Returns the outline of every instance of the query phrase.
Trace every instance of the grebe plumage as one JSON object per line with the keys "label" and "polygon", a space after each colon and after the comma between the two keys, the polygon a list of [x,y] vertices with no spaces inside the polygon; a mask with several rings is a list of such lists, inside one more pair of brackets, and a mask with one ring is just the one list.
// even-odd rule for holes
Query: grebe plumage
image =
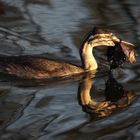
{"label": "grebe plumage", "polygon": [[[0,59],[0,71],[4,73],[12,75],[25,79],[41,79],[57,77],[63,77],[77,74],[89,71],[96,70],[98,67],[97,63],[93,55],[92,51],[94,47],[103,46],[114,46],[115,44],[115,42],[120,42],[120,39],[115,36],[115,35],[111,33],[107,33],[102,30],[98,29],[94,29],[86,38],[81,47],[81,49],[80,53],[82,62],[82,66],[78,66],[63,62],[61,62],[35,56],[1,56]],[[127,42],[125,42],[124,45],[125,47],[125,44],[131,44]]]}

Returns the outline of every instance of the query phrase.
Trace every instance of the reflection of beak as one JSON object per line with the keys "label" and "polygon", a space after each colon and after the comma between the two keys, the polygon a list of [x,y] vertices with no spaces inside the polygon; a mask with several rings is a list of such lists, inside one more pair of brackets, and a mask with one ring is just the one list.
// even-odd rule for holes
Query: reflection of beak
{"label": "reflection of beak", "polygon": [[131,43],[125,41],[121,41],[121,43],[120,43],[123,50],[125,54],[128,58],[131,64],[132,63],[136,63],[136,53],[134,49],[134,45]]}

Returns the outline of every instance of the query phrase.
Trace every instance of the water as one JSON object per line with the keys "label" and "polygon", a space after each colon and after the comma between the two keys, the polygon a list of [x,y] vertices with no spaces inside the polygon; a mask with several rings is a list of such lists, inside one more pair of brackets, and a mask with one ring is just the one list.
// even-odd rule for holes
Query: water
{"label": "water", "polygon": [[[117,70],[114,74],[115,79],[123,86],[125,91],[131,92],[132,99],[123,106],[119,108],[109,111],[105,108],[100,110],[108,112],[103,116],[98,115],[98,112],[93,111],[92,113],[84,109],[80,102],[78,90],[82,84],[84,80],[69,79],[62,81],[58,81],[54,80],[48,83],[46,82],[37,83],[18,80],[9,79],[2,75],[0,81],[0,140],[67,140],[71,139],[78,140],[129,140],[140,140],[140,102],[140,96],[139,77],[140,73],[139,68],[140,58],[138,55],[136,65],[125,64],[122,69]],[[74,1],[68,0],[11,0],[0,0],[0,55],[25,55],[29,54],[46,56],[52,58],[61,59],[80,64],[80,59],[78,50],[82,40],[86,33],[91,30],[94,26],[102,26],[113,32],[118,36],[123,39],[136,44],[136,50],[139,54],[140,34],[140,22],[139,18],[140,14],[140,5],[138,0],[118,1],[120,0],[105,1],[101,0],[96,2],[91,0],[82,1],[78,0]],[[105,82],[109,79],[107,75],[102,74],[89,81],[94,84],[91,90],[92,99],[101,103],[105,100]],[[106,63],[104,55],[103,56],[105,49],[95,49],[96,57],[99,63]]]}

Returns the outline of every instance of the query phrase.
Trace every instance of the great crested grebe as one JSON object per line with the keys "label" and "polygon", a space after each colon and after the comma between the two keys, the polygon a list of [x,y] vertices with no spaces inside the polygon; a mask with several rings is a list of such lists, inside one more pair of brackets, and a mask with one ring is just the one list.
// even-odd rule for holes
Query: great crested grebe
{"label": "great crested grebe", "polygon": [[131,43],[126,42],[122,41],[113,34],[111,33],[107,33],[100,29],[93,29],[86,38],[81,47],[81,49],[80,53],[82,61],[82,66],[78,66],[66,63],[47,59],[48,58],[43,58],[35,56],[5,56],[1,56],[0,59],[0,71],[4,73],[16,76],[25,79],[41,79],[57,77],[63,77],[77,74],[89,71],[96,70],[98,67],[97,63],[93,55],[92,51],[94,47],[103,46],[114,46],[117,42],[124,46],[128,45],[133,46]]}

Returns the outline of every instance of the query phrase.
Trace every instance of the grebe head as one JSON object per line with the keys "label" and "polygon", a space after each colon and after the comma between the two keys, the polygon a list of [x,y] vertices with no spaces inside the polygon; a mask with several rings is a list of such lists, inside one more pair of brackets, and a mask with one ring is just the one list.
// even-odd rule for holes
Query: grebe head
{"label": "grebe head", "polygon": [[103,46],[115,46],[115,42],[116,43],[120,42],[120,39],[115,36],[114,34],[110,33],[104,33],[100,34],[97,34],[91,37],[88,41],[89,45],[90,43],[92,47]]}
{"label": "grebe head", "polygon": [[112,33],[110,33],[105,30],[98,28],[94,28],[90,36],[89,35],[88,43],[91,44],[91,47],[102,46],[106,46],[113,47],[111,46],[115,47],[116,45],[117,44],[118,44],[117,46],[120,46],[122,49],[122,53],[126,54],[124,55],[127,56],[129,61],[133,64],[134,63],[136,63],[136,57],[137,55],[135,50],[134,49],[135,45],[129,42],[124,41],[117,37]]}
{"label": "grebe head", "polygon": [[91,47],[102,46],[112,46],[116,45],[113,43],[118,42],[120,42],[120,39],[115,36],[114,34],[107,31],[98,27],[96,27],[88,33],[82,43],[82,47],[81,45],[82,49],[85,45],[90,44]]}
{"label": "grebe head", "polygon": [[[109,46],[115,46],[117,44],[119,44],[121,47],[124,53],[128,58],[128,59],[130,62],[131,63],[136,63],[136,57],[137,55],[135,50],[134,49],[135,45],[129,42],[124,41],[115,36],[113,33],[110,33],[107,31],[97,27],[95,27],[92,32],[92,35],[94,35],[95,40],[97,36],[97,41],[95,42],[98,42],[98,46],[99,45],[103,44],[104,46],[108,46],[108,44],[112,44]],[[112,42],[112,41],[116,44],[114,45]]]}
{"label": "grebe head", "polygon": [[116,42],[117,43],[121,41],[121,40],[112,33],[109,32],[103,29],[96,27],[89,33],[89,34],[85,40],[84,43],[88,43],[91,44],[91,47],[102,46],[114,46]]}

